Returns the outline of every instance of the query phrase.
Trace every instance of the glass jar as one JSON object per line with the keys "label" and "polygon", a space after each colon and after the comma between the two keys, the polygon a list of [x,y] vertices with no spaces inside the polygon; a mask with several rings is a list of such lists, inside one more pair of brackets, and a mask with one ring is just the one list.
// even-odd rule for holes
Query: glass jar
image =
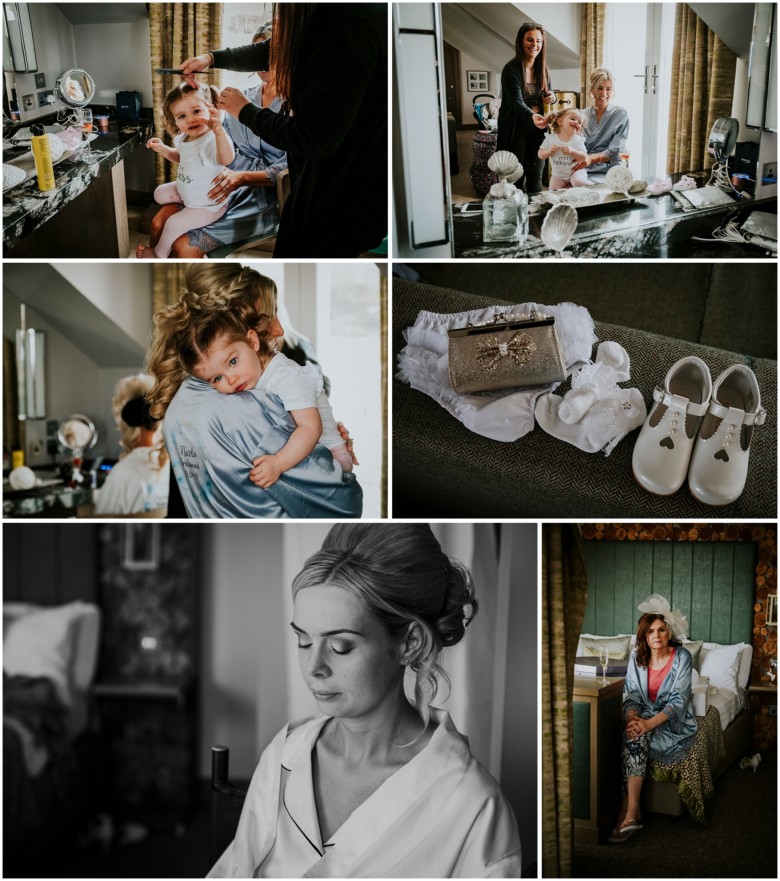
{"label": "glass jar", "polygon": [[518,190],[511,184],[504,181],[492,186],[483,203],[483,242],[515,242],[520,240],[520,232],[518,218],[518,208],[516,200]]}

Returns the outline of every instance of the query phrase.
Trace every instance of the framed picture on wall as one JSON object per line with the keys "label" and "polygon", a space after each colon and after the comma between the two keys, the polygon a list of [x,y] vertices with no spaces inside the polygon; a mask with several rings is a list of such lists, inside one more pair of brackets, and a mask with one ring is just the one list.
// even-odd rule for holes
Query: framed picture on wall
{"label": "framed picture on wall", "polygon": [[467,90],[470,92],[480,92],[487,91],[489,84],[489,75],[487,71],[481,71],[467,70]]}

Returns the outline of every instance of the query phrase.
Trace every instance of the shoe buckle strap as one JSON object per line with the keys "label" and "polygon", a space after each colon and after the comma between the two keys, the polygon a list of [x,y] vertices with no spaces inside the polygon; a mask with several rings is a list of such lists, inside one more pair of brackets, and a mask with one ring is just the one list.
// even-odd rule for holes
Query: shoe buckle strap
{"label": "shoe buckle strap", "polygon": [[766,420],[766,411],[762,406],[755,412],[748,412],[742,411],[737,408],[730,408],[722,405],[713,400],[710,405],[709,412],[716,417],[738,424],[762,426]]}
{"label": "shoe buckle strap", "polygon": [[681,396],[672,395],[667,392],[660,386],[656,385],[653,394],[654,400],[669,407],[678,407],[686,413],[694,416],[701,417],[706,414],[710,403],[709,401],[699,404],[694,403],[688,399]]}

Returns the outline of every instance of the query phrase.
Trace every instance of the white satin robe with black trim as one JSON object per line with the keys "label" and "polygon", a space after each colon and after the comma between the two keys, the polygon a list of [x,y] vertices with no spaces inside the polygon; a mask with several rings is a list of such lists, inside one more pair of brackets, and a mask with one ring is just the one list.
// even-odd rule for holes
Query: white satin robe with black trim
{"label": "white satin robe with black trim", "polygon": [[266,749],[252,779],[235,838],[211,871],[208,877],[495,877],[520,877],[522,868],[520,842],[515,817],[495,781],[470,753],[468,745],[445,712],[432,710],[430,715],[439,723],[427,746],[386,781],[358,807],[326,843],[321,841],[311,770],[311,751],[328,716],[320,715],[293,728],[284,728]]}

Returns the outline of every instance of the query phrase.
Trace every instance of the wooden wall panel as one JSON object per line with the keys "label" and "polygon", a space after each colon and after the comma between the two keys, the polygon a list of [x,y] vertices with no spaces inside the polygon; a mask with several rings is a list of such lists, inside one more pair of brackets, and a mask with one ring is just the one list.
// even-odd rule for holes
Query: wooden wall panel
{"label": "wooden wall panel", "polygon": [[689,543],[662,541],[602,541],[586,544],[590,587],[584,632],[607,634],[634,632],[639,615],[636,606],[652,593],[660,593],[688,617],[691,638],[728,644],[743,641],[750,642],[753,624],[753,600],[757,545],[753,543],[724,542],[720,543],[701,542]]}

